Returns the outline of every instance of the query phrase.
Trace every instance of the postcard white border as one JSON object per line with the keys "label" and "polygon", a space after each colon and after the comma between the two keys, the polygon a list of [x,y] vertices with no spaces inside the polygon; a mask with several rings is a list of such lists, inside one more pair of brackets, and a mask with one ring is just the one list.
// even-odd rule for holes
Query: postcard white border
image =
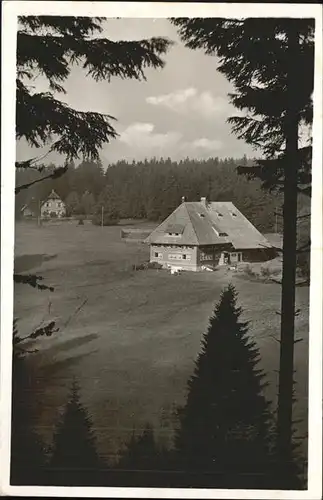
{"label": "postcard white border", "polygon": [[[135,498],[216,498],[283,499],[320,499],[322,494],[322,376],[322,225],[322,73],[322,10],[320,5],[306,4],[255,4],[249,3],[226,4],[139,2],[89,2],[3,1],[2,6],[2,80],[1,183],[1,358],[0,443],[1,447],[0,464],[0,494],[20,496],[42,496]],[[70,15],[139,18],[196,17],[223,17],[228,18],[251,17],[315,17],[316,31],[313,144],[313,165],[311,277],[310,299],[309,372],[309,452],[308,489],[304,491],[249,490],[218,490],[157,488],[63,487],[30,487],[9,485],[10,430],[11,404],[11,369],[13,297],[14,201],[15,170],[14,166],[16,150],[15,135],[15,63],[17,15]]]}

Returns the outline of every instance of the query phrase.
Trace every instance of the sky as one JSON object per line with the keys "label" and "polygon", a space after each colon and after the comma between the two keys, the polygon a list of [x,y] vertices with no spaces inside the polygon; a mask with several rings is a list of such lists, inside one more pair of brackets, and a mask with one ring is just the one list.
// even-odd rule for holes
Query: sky
{"label": "sky", "polygon": [[[216,56],[207,56],[200,50],[192,50],[184,47],[177,34],[176,28],[166,19],[107,19],[102,35],[113,40],[133,40],[158,36],[167,37],[175,42],[164,58],[166,63],[163,69],[148,69],[145,73],[147,81],[123,80],[116,77],[109,81],[95,82],[82,68],[75,66],[64,84],[67,94],[57,96],[76,109],[84,111],[95,111],[109,114],[117,118],[114,126],[119,134],[118,138],[105,145],[101,152],[101,158],[104,166],[122,159],[130,161],[154,157],[169,157],[175,160],[188,157],[201,159],[211,157],[241,157],[245,154],[255,157],[255,152],[241,140],[237,139],[231,131],[230,125],[226,123],[227,118],[238,113],[229,102],[228,94],[232,89],[228,81],[217,70],[218,60]],[[22,160],[39,154],[39,150],[34,151],[23,141],[18,141],[17,146],[17,159]],[[47,81],[39,75],[32,83],[37,91],[47,90]],[[55,154],[47,156],[46,161],[62,162],[63,158]]]}

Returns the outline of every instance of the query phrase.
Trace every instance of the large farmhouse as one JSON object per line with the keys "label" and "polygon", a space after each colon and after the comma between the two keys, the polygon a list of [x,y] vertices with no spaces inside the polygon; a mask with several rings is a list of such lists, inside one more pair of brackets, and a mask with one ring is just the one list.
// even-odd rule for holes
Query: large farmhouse
{"label": "large farmhouse", "polygon": [[49,218],[56,217],[60,218],[65,216],[66,210],[65,204],[53,189],[50,194],[47,198],[41,205],[40,211],[41,213],[41,218]]}
{"label": "large farmhouse", "polygon": [[150,234],[146,241],[150,244],[150,261],[159,263],[166,267],[179,267],[185,270],[199,271],[204,267],[214,267],[227,264],[236,264],[243,261],[251,262],[268,260],[275,255],[275,250],[269,242],[231,202],[207,202],[206,198],[201,198],[201,202],[186,202],[183,197],[181,205]]}

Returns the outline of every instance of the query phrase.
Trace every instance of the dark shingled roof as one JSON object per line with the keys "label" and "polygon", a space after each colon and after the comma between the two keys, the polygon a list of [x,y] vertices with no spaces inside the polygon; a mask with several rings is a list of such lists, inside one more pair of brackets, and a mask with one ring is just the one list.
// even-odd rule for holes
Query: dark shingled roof
{"label": "dark shingled roof", "polygon": [[[204,202],[184,202],[175,209],[173,213],[156,228],[149,236],[146,241],[151,244],[167,244],[188,245],[213,245],[226,243],[230,244],[236,249],[247,249],[271,247],[271,245],[268,241],[231,202],[210,202],[205,204]],[[182,232],[178,231],[171,231],[181,234],[177,239],[168,235],[169,231],[169,227],[183,227]]]}

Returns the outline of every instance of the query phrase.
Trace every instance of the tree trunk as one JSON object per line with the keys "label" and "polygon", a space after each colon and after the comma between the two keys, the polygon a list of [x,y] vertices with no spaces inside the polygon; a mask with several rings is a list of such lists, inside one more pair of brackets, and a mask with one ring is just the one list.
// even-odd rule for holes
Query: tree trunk
{"label": "tree trunk", "polygon": [[298,127],[299,119],[297,105],[297,73],[300,69],[294,66],[295,54],[299,49],[299,35],[297,27],[297,21],[290,20],[288,35],[288,48],[287,105],[285,123],[286,151],[286,160],[284,186],[283,222],[284,226],[283,245],[283,267],[281,309],[281,335],[278,403],[278,422],[277,449],[282,465],[288,468],[292,454],[292,425],[294,342],[295,320],[295,291],[296,269],[297,221],[297,183],[299,158],[298,157]]}

